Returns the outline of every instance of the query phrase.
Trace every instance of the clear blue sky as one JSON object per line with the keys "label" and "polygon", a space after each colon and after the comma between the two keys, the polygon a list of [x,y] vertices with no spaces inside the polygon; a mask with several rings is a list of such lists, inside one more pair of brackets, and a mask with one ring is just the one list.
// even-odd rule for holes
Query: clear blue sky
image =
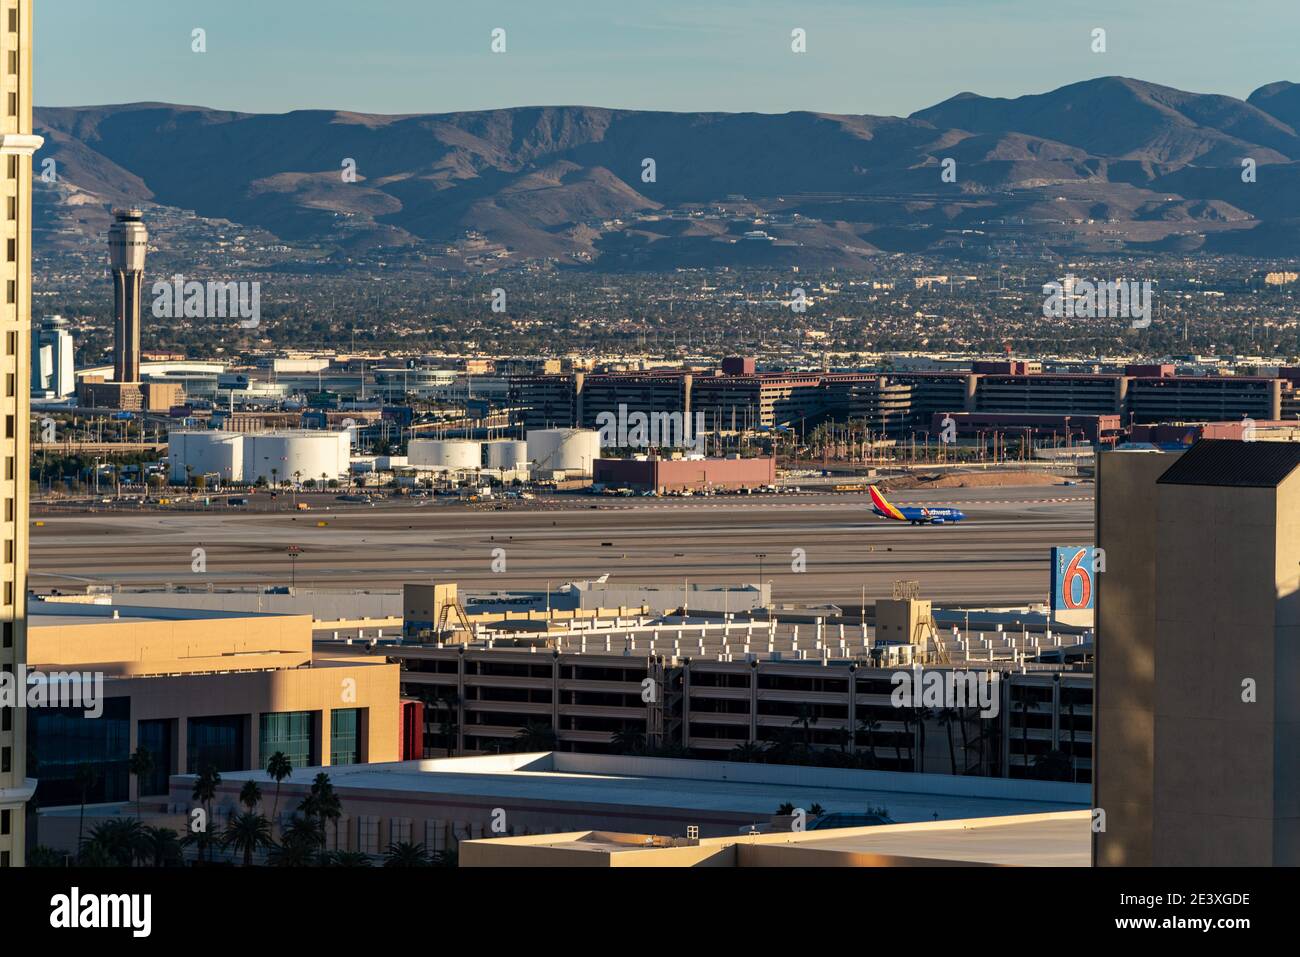
{"label": "clear blue sky", "polygon": [[[153,100],[256,112],[319,108],[388,113],[439,112],[525,105],[586,105],[644,109],[784,112],[796,110],[904,115],[966,90],[1000,97],[1040,92],[1090,77],[1119,74],[1195,91],[1244,96],[1267,81],[1300,79],[1300,0],[798,0],[138,0],[37,0],[37,104],[81,105]],[[1089,48],[1092,28],[1106,28],[1108,52],[1094,55]],[[790,52],[790,31],[797,26],[807,31],[807,54]],[[507,53],[489,53],[492,28],[507,30]],[[200,26],[207,32],[207,53],[191,53],[191,31]]]}

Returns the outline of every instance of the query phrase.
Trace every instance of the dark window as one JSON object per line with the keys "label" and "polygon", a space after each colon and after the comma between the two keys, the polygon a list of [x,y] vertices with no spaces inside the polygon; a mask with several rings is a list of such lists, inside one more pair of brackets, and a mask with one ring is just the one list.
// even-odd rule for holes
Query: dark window
{"label": "dark window", "polygon": [[28,717],[28,745],[34,765],[27,773],[38,779],[37,800],[42,807],[77,805],[82,801],[81,787],[77,780],[78,769],[84,765],[90,767],[92,778],[85,796],[88,804],[123,801],[128,800],[130,723],[130,700],[124,696],[104,699],[102,716],[89,719],[81,708],[31,708]]}
{"label": "dark window", "polygon": [[151,754],[153,761],[153,769],[149,774],[141,776],[138,782],[139,794],[144,795],[160,795],[168,793],[169,777],[174,771],[173,763],[175,746],[175,731],[176,721],[173,719],[141,720],[137,727],[137,747],[143,747]]}
{"label": "dark window", "polygon": [[245,719],[243,715],[230,715],[187,719],[187,750],[186,773],[198,773],[208,765],[214,765],[218,771],[244,770],[247,766],[245,732]]}

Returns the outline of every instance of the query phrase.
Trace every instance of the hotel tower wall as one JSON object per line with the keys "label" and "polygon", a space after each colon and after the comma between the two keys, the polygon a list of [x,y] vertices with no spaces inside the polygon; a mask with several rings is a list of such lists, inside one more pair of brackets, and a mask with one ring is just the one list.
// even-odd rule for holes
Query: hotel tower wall
{"label": "hotel tower wall", "polygon": [[[28,512],[27,479],[29,452],[30,380],[32,155],[43,141],[32,133],[32,28],[34,0],[0,0],[0,83],[0,157],[3,257],[0,261],[0,334],[4,343],[0,363],[0,468],[0,517],[4,551],[0,556],[0,669],[16,674],[26,660],[27,629],[25,604],[28,551]],[[0,866],[20,866],[24,863],[25,811],[35,783],[27,777],[25,708],[0,708]]]}

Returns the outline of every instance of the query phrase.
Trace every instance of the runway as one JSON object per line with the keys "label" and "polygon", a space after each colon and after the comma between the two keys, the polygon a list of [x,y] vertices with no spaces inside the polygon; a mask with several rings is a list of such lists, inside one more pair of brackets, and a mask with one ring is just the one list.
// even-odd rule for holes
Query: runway
{"label": "runway", "polygon": [[938,601],[996,604],[1046,600],[1050,545],[1090,543],[1093,536],[1092,488],[1038,487],[899,492],[896,504],[952,504],[969,516],[959,525],[927,527],[888,522],[871,515],[866,495],[822,493],[784,496],[666,499],[569,496],[512,505],[500,511],[441,502],[308,512],[132,512],[40,516],[43,525],[32,528],[31,586],[80,591],[88,584],[212,586],[289,585],[335,588],[394,588],[413,580],[453,580],[473,589],[539,588],[607,573],[625,583],[680,581],[740,584],[762,579],[772,582],[774,601],[859,603],[864,586],[868,600],[891,593],[894,580],[919,580],[922,595]]}

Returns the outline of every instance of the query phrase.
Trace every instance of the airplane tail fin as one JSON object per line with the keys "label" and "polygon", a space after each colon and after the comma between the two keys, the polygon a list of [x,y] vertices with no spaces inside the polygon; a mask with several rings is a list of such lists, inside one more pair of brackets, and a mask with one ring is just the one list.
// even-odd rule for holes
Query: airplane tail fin
{"label": "airplane tail fin", "polygon": [[868,486],[871,497],[874,504],[878,510],[891,517],[898,520],[903,520],[904,517],[900,511],[886,499],[884,495],[873,485]]}

